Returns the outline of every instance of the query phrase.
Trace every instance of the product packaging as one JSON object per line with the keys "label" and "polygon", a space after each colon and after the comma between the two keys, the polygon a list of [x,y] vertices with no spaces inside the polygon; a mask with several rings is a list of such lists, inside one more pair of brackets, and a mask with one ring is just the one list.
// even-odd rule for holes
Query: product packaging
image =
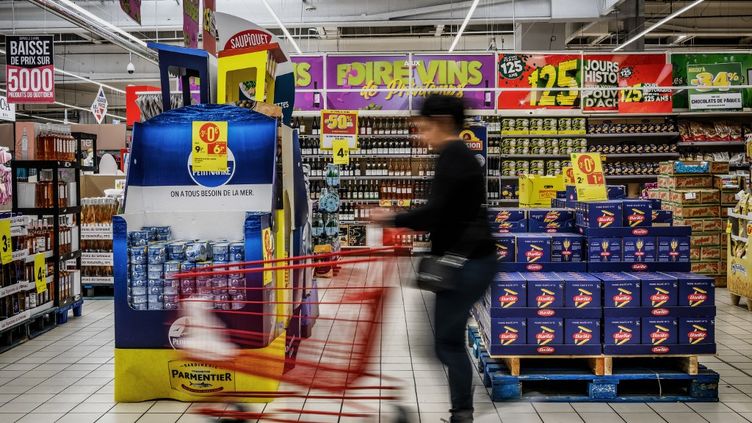
{"label": "product packaging", "polygon": [[531,318],[527,320],[528,331],[527,332],[527,343],[530,345],[544,346],[549,345],[560,345],[564,343],[564,336],[563,319],[559,318]]}
{"label": "product packaging", "polygon": [[502,308],[523,308],[527,306],[527,282],[523,275],[517,272],[498,272],[490,287],[491,293],[491,307]]}
{"label": "product packaging", "polygon": [[641,343],[641,322],[639,318],[610,318],[608,317],[604,319],[604,344],[609,345],[637,345]]}
{"label": "product packaging", "polygon": [[529,232],[547,232],[551,233],[562,232],[572,232],[574,228],[574,212],[567,209],[530,209],[528,212],[528,228]]}
{"label": "product packaging", "polygon": [[565,319],[565,328],[564,343],[566,344],[580,346],[597,344],[601,344],[601,331],[600,320],[594,319]]}
{"label": "product packaging", "polygon": [[492,318],[491,321],[490,336],[492,345],[510,346],[521,345],[525,344],[527,339],[527,334],[526,319],[522,318]]}
{"label": "product packaging", "polygon": [[488,210],[489,223],[490,222],[492,232],[499,233],[523,233],[527,231],[527,221],[525,215],[525,210],[521,209],[503,208],[492,208]]}
{"label": "product packaging", "polygon": [[527,306],[533,308],[555,308],[564,306],[564,282],[555,273],[545,272],[529,272],[527,273],[522,273],[523,277],[527,280]]}
{"label": "product packaging", "polygon": [[581,226],[592,228],[597,228],[618,227],[623,221],[623,205],[622,201],[615,200],[613,201],[591,202],[579,202],[577,205],[578,216],[577,214],[577,224]]}
{"label": "product packaging", "polygon": [[586,273],[572,272],[560,272],[556,274],[564,281],[564,306],[570,308],[576,308],[580,309],[587,308],[602,308],[602,281],[596,277]]}
{"label": "product packaging", "polygon": [[584,238],[580,235],[574,234],[557,233],[555,234],[551,234],[551,262],[579,262],[583,261],[583,254],[582,254]]}
{"label": "product packaging", "polygon": [[604,298],[604,307],[621,308],[638,308],[641,304],[641,284],[639,278],[630,274],[621,272],[608,272],[604,273],[594,273],[593,276],[597,277],[603,282]]}
{"label": "product packaging", "polygon": [[679,328],[678,343],[682,345],[706,345],[715,343],[715,330],[714,319],[711,317],[681,317],[679,320]]}
{"label": "product packaging", "polygon": [[588,261],[593,262],[619,262],[623,260],[622,255],[622,239],[615,237],[589,237],[585,239],[588,245]]}
{"label": "product packaging", "polygon": [[673,213],[668,210],[659,210],[653,209],[651,215],[652,213],[652,226],[660,226],[664,227],[673,225]]}
{"label": "product packaging", "polygon": [[502,262],[515,262],[516,244],[516,239],[514,235],[508,234],[494,234],[493,237],[495,244],[497,261]]}
{"label": "product packaging", "polygon": [[657,262],[689,262],[690,252],[690,237],[657,237]]}
{"label": "product packaging", "polygon": [[517,250],[516,255],[518,263],[543,263],[551,261],[551,237],[547,235],[525,234],[517,234],[516,237]]}
{"label": "product packaging", "polygon": [[641,343],[645,345],[651,345],[655,346],[660,345],[672,345],[678,343],[677,319],[670,317],[646,317],[641,320],[642,330]]}
{"label": "product packaging", "polygon": [[622,242],[623,244],[623,262],[656,262],[656,237],[624,237]]}
{"label": "product packaging", "polygon": [[631,199],[623,201],[623,215],[622,226],[627,227],[635,227],[652,226],[652,207],[649,200],[634,200]]}
{"label": "product packaging", "polygon": [[678,302],[678,283],[676,278],[664,273],[645,272],[643,273],[633,273],[632,275],[640,278],[641,282],[641,301],[642,307],[660,308],[676,306]]}
{"label": "product packaging", "polygon": [[707,276],[694,273],[682,272],[671,272],[669,275],[678,279],[678,298],[677,305],[682,306],[696,307],[705,306],[715,306],[715,294],[714,281],[712,277]]}

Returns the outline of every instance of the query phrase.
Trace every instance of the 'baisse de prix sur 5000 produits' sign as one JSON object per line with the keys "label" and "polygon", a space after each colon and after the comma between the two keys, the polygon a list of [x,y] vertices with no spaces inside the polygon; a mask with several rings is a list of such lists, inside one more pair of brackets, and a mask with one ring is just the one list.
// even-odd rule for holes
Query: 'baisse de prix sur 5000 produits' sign
{"label": "'baisse de prix sur 5000 produits' sign", "polygon": [[7,66],[6,65],[7,96],[9,103],[55,103],[54,79],[53,36],[6,36]]}

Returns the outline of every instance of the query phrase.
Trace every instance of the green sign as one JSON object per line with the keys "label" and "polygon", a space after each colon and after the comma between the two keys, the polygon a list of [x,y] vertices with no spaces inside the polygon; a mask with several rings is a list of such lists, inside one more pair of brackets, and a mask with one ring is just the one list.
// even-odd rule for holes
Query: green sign
{"label": "green sign", "polygon": [[[729,52],[727,53],[672,53],[670,57],[673,68],[673,86],[688,86],[693,85],[690,80],[698,78],[688,76],[688,68],[694,65],[703,66],[714,65],[729,66],[729,68],[718,70],[736,72],[740,75],[738,80],[730,85],[746,85],[752,73],[752,54],[745,52]],[[674,109],[690,109],[689,96],[689,91],[695,92],[695,90],[681,90],[674,92],[673,98]],[[731,89],[737,92],[741,91],[742,103],[741,107],[748,108],[752,107],[752,89]]]}
{"label": "green sign", "polygon": [[734,89],[733,86],[741,85],[742,77],[741,73],[742,65],[738,63],[692,64],[687,64],[687,81],[689,85],[697,88],[689,90],[689,109],[694,110],[742,110],[742,94],[740,89]]}

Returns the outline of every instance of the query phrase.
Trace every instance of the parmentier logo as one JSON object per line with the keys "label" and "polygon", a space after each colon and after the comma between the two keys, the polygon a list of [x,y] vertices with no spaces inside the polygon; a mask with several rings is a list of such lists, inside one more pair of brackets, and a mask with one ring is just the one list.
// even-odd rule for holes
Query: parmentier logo
{"label": "parmentier logo", "polygon": [[182,360],[175,360],[168,362],[170,384],[172,389],[192,394],[215,394],[223,392],[231,392],[235,390],[235,372],[230,370],[220,368],[204,363]]}

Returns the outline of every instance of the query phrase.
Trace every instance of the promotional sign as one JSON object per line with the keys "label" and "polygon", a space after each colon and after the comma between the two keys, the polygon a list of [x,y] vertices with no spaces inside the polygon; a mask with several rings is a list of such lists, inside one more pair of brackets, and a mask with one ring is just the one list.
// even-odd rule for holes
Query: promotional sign
{"label": "promotional sign", "polygon": [[641,83],[656,83],[654,75],[636,70],[636,68],[645,65],[664,65],[667,61],[666,54],[660,54],[640,53],[638,54],[584,54],[583,59],[583,85],[582,106],[584,111],[615,112],[619,109],[619,91],[614,88],[620,87],[620,80],[627,77],[631,78],[632,86]]}
{"label": "promotional sign", "polygon": [[183,23],[184,45],[186,47],[193,48],[197,48],[198,46],[199,20],[200,8],[199,0],[183,0]]}
{"label": "promotional sign", "polygon": [[349,146],[349,139],[344,138],[333,139],[332,144],[333,164],[338,165],[347,165],[350,163]]}
{"label": "promotional sign", "polygon": [[607,200],[607,193],[604,174],[602,169],[601,156],[599,153],[572,153],[571,158],[573,168],[574,180],[577,193],[577,199],[580,201],[592,201]]}
{"label": "promotional sign", "polygon": [[742,91],[731,87],[742,84],[741,63],[716,63],[714,64],[687,64],[687,81],[689,85],[697,88],[689,90],[689,109],[694,110],[742,110]]}
{"label": "promotional sign", "polygon": [[504,54],[499,56],[497,68],[498,72],[498,89],[510,89],[500,92],[498,99],[498,109],[576,109],[580,107],[580,94],[577,88],[581,86],[581,56],[577,54]]}
{"label": "promotional sign", "polygon": [[141,121],[141,110],[137,102],[138,98],[138,93],[143,92],[159,92],[161,91],[160,87],[156,87],[143,85],[128,85],[125,89],[126,93],[125,97],[126,103],[126,122],[127,126],[131,126],[136,122]]}
{"label": "promotional sign", "polygon": [[4,265],[13,262],[13,249],[11,235],[11,223],[10,219],[2,219],[0,222],[0,262]]}
{"label": "promotional sign", "polygon": [[[491,54],[480,54],[476,55],[413,55],[411,66],[413,70],[412,74],[414,91],[412,109],[418,111],[423,98],[432,93],[456,96],[464,99],[466,107],[470,109],[495,109],[494,98],[495,78],[494,65],[495,57]],[[464,89],[477,89],[477,91],[461,91]],[[439,89],[439,91],[430,91],[433,89]]]}
{"label": "promotional sign", "polygon": [[295,110],[306,111],[318,111],[324,109],[323,97],[322,90],[324,86],[323,56],[297,56],[291,58],[294,70],[295,88]]}
{"label": "promotional sign", "polygon": [[660,64],[658,65],[639,65],[623,68],[619,80],[619,87],[628,88],[619,91],[619,98],[618,109],[619,113],[636,113],[640,114],[651,113],[671,113],[673,108],[671,84],[672,84],[672,66],[668,64]]}
{"label": "promotional sign", "polygon": [[384,56],[358,56],[330,55],[326,57],[326,68],[327,106],[334,109],[379,110],[407,110],[409,96],[407,90],[411,71],[407,54]]}
{"label": "promotional sign", "polygon": [[107,113],[108,107],[108,102],[106,98],[102,87],[100,86],[98,93],[90,108],[98,124],[101,124],[105,117]]}
{"label": "promotional sign", "polygon": [[345,140],[348,144],[349,148],[353,149],[357,147],[358,122],[358,116],[357,111],[333,110],[323,110],[321,114],[321,149],[332,149],[336,140]]}
{"label": "promotional sign", "polygon": [[15,122],[15,104],[9,102],[5,96],[0,96],[0,120]]}
{"label": "promotional sign", "polygon": [[37,253],[34,257],[34,273],[36,289],[36,293],[42,293],[47,290],[47,286],[46,282],[47,274],[46,275],[47,268],[44,253]]}
{"label": "promotional sign", "polygon": [[217,40],[219,36],[218,33],[215,17],[216,5],[216,0],[203,0],[202,40],[203,49],[213,56],[217,56]]}
{"label": "promotional sign", "polygon": [[483,125],[477,125],[464,128],[459,134],[461,139],[464,140],[469,150],[473,152],[480,165],[484,170],[484,174],[486,173],[487,153],[486,147],[487,145],[488,134],[487,127]]}
{"label": "promotional sign", "polygon": [[141,23],[141,0],[119,0],[120,6],[123,11],[130,17],[140,25]]}
{"label": "promotional sign", "polygon": [[54,76],[54,59],[53,36],[9,36],[5,37],[7,58],[6,73],[6,80],[7,100],[12,103],[26,104],[31,103],[55,103]]}
{"label": "promotional sign", "polygon": [[227,172],[228,168],[227,138],[228,128],[228,123],[225,121],[209,122],[199,121],[192,121],[192,140],[191,167],[194,172]]}
{"label": "promotional sign", "polygon": [[[691,80],[697,77],[691,78],[687,75],[688,65],[725,64],[738,64],[742,70],[737,70],[736,65],[731,66],[724,71],[739,72],[739,81],[728,85],[749,84],[752,77],[752,55],[748,52],[736,51],[738,52],[718,53],[671,53],[670,60],[673,66],[673,86],[680,86],[701,85],[699,84],[692,84]],[[674,93],[673,101],[675,109],[686,109],[690,108],[688,90],[680,90]],[[742,107],[747,108],[752,107],[752,89],[742,89]],[[716,91],[715,94],[730,94],[730,91],[725,93]],[[709,93],[695,93],[702,95]],[[732,97],[736,98],[735,93]],[[712,84],[703,84],[708,85],[712,86]]]}

